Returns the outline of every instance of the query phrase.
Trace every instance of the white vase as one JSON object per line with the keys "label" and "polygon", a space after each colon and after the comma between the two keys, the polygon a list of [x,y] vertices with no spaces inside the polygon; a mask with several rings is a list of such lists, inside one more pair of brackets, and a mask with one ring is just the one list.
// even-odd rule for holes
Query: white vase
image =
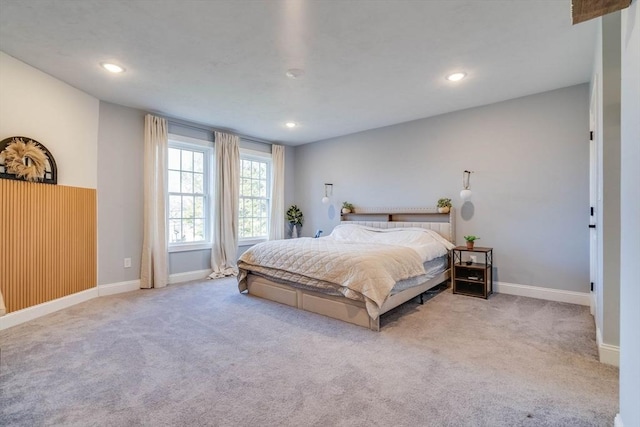
{"label": "white vase", "polygon": [[438,211],[439,213],[443,213],[445,214],[450,212],[450,208],[448,207],[438,207]]}
{"label": "white vase", "polygon": [[351,213],[351,210],[347,208],[342,208],[342,211],[340,211],[344,214],[348,214]]}
{"label": "white vase", "polygon": [[296,226],[294,226],[292,230],[292,238],[298,238],[298,227]]}

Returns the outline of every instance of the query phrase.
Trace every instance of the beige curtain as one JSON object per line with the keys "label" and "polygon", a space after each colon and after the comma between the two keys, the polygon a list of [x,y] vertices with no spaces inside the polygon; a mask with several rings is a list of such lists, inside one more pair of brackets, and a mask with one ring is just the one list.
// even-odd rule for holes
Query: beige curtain
{"label": "beige curtain", "polygon": [[213,215],[213,245],[211,254],[211,265],[213,272],[209,277],[216,278],[238,274],[236,262],[238,246],[238,234],[240,163],[239,137],[234,135],[219,132],[215,132],[215,166]]}
{"label": "beige curtain", "polygon": [[145,118],[144,143],[144,220],[143,241],[141,265],[141,288],[158,288],[165,287],[168,283],[168,247],[166,233],[166,216],[167,166],[168,143],[167,120],[148,114]]}
{"label": "beige curtain", "polygon": [[272,169],[271,192],[271,207],[269,233],[269,240],[275,240],[284,239],[284,222],[285,218],[284,203],[284,195],[285,147],[273,144],[272,147]]}

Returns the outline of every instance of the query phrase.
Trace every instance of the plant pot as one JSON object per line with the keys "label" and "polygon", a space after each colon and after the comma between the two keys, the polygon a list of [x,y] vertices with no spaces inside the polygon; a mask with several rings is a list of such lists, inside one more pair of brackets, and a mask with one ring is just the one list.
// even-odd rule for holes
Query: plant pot
{"label": "plant pot", "polygon": [[474,247],[474,241],[466,241],[466,245],[467,249],[468,249],[472,250]]}
{"label": "plant pot", "polygon": [[441,213],[445,214],[450,212],[450,207],[438,207],[438,212]]}
{"label": "plant pot", "polygon": [[348,214],[351,213],[351,210],[347,208],[342,208],[341,212],[344,214]]}

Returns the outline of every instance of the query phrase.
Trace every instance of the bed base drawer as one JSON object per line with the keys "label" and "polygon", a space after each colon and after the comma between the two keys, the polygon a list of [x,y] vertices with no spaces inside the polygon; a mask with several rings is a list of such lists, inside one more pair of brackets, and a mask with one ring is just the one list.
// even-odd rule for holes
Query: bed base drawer
{"label": "bed base drawer", "polygon": [[302,293],[302,309],[319,314],[368,328],[370,327],[370,318],[365,309],[347,303],[334,301],[308,294]]}
{"label": "bed base drawer", "polygon": [[248,292],[252,295],[269,300],[294,307],[298,307],[297,299],[298,299],[296,290],[287,289],[266,283],[266,280],[254,276],[254,280],[248,281]]}

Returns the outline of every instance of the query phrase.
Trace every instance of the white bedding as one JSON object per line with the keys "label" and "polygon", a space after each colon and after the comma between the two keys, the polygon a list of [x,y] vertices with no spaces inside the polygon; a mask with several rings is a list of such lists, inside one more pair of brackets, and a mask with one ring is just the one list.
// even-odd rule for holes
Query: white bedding
{"label": "white bedding", "polygon": [[358,225],[344,224],[336,227],[329,237],[315,239],[309,238],[269,241],[254,246],[243,254],[238,263],[240,273],[238,277],[240,292],[246,291],[246,276],[249,271],[305,285],[336,289],[346,297],[360,300],[364,299],[369,315],[375,320],[378,316],[380,308],[398,281],[425,274],[423,263],[429,260],[446,254],[453,245],[433,231],[421,229],[400,229],[382,230]]}

